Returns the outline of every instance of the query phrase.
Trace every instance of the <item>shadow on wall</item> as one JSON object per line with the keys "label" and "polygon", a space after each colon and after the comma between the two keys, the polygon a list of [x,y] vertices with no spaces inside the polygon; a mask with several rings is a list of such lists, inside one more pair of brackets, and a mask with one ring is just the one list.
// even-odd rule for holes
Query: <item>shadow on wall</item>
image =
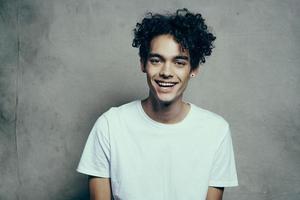
{"label": "shadow on wall", "polygon": [[69,200],[88,200],[90,199],[89,194],[88,186],[87,177],[86,179],[86,184],[85,184],[87,187],[79,189],[77,192],[78,192],[78,194]]}

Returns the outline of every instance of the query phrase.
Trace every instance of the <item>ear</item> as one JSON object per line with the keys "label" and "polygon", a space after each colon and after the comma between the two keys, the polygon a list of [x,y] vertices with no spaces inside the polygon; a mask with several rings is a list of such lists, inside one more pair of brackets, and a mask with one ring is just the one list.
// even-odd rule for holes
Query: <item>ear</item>
{"label": "ear", "polygon": [[199,73],[199,67],[195,69],[192,69],[190,73],[190,77],[193,78]]}
{"label": "ear", "polygon": [[146,71],[146,67],[143,60],[141,58],[140,60],[140,67],[142,72],[145,73]]}

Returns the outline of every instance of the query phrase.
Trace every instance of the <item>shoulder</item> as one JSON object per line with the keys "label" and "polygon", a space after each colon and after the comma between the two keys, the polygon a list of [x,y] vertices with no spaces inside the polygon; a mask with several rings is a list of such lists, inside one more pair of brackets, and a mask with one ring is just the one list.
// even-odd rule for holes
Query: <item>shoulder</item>
{"label": "shoulder", "polygon": [[114,121],[122,116],[127,116],[131,114],[132,113],[136,112],[137,108],[138,100],[134,101],[132,101],[121,105],[119,106],[112,107],[110,108],[106,111],[100,116],[99,117],[96,122],[97,124],[101,124],[105,122],[102,121],[106,121],[106,123]]}
{"label": "shoulder", "polygon": [[136,111],[137,107],[138,100],[134,101],[133,101],[120,105],[121,106],[112,107],[104,113],[102,114],[107,118],[115,117],[123,113],[128,113],[134,111]]}
{"label": "shoulder", "polygon": [[228,130],[230,129],[229,124],[222,116],[218,114],[200,107],[193,104],[192,103],[193,109],[193,122],[197,124],[197,126],[201,126],[205,130],[212,136],[217,136],[215,137],[221,138],[225,137],[230,131]]}
{"label": "shoulder", "polygon": [[131,115],[130,114],[130,112],[132,112],[136,111],[136,104],[139,102],[137,101],[133,101],[119,106],[113,107],[110,108],[99,116],[96,121],[94,125],[94,129],[104,131],[104,130],[108,131],[114,125],[118,124],[121,117],[122,119],[124,115],[125,116]]}
{"label": "shoulder", "polygon": [[194,116],[200,120],[202,121],[206,121],[204,122],[210,124],[208,125],[220,126],[225,128],[229,126],[228,122],[220,115],[211,111],[205,109],[193,104]]}

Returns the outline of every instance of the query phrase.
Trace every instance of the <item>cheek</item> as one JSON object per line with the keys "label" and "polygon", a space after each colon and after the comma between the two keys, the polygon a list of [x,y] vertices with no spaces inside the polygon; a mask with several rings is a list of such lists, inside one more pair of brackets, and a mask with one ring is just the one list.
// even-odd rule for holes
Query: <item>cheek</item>
{"label": "cheek", "polygon": [[158,70],[156,70],[152,68],[148,68],[146,72],[148,77],[151,77],[149,78],[156,76],[158,74]]}
{"label": "cheek", "polygon": [[153,72],[148,70],[146,72],[147,82],[150,83],[151,83],[153,79],[155,76]]}
{"label": "cheek", "polygon": [[178,78],[183,82],[187,82],[190,78],[190,74],[187,72],[185,71],[181,71],[183,72],[178,73]]}

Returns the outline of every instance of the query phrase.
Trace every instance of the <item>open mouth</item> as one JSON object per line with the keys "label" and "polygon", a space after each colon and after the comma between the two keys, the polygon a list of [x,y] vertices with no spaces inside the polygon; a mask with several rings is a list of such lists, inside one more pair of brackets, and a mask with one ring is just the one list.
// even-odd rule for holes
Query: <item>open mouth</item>
{"label": "open mouth", "polygon": [[178,83],[176,82],[171,82],[163,81],[155,80],[156,83],[161,87],[172,87],[176,85]]}

